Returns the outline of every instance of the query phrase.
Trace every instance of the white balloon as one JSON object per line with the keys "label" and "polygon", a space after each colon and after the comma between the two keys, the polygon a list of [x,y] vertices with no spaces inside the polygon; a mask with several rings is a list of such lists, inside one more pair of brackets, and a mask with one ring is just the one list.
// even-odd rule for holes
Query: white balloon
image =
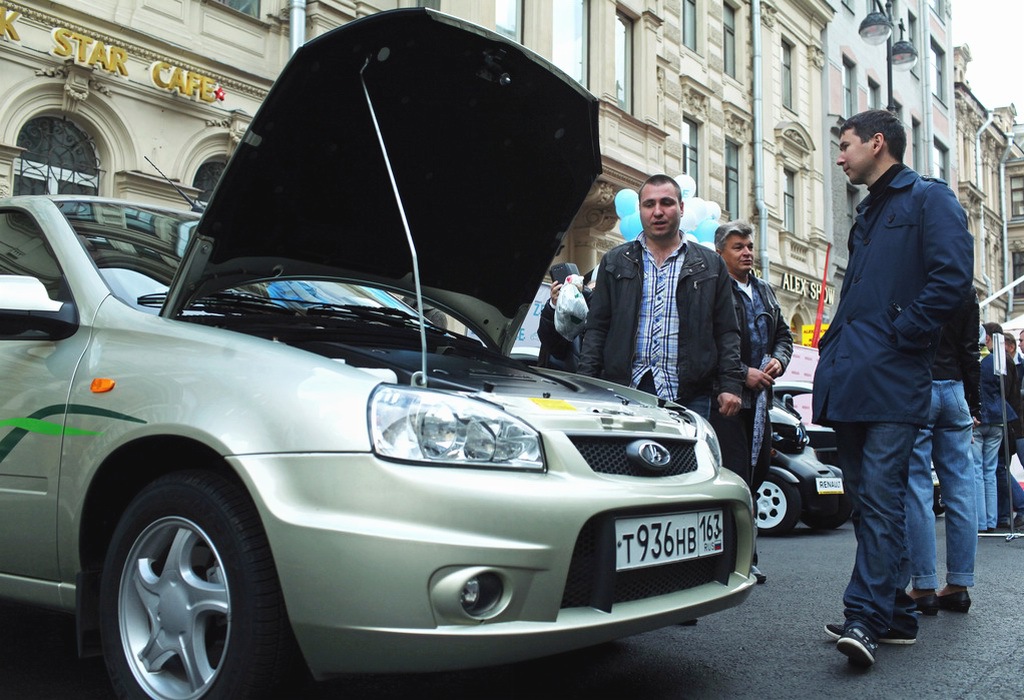
{"label": "white balloon", "polygon": [[681,197],[684,199],[693,198],[696,192],[696,182],[692,177],[684,173],[674,177],[674,179],[679,186],[681,191]]}
{"label": "white balloon", "polygon": [[680,221],[680,228],[684,233],[691,232],[696,228],[700,221],[697,217],[698,212],[697,208],[693,203],[693,198],[689,198],[682,201],[683,209]]}
{"label": "white balloon", "polygon": [[700,243],[693,233],[686,232],[684,236],[685,241],[689,243]]}
{"label": "white balloon", "polygon": [[707,208],[707,204],[702,198],[695,197],[683,201],[684,209],[684,214],[691,213],[695,216],[698,224],[702,221],[707,218],[708,213]]}
{"label": "white balloon", "polygon": [[720,219],[722,211],[720,206],[717,202],[709,201],[707,203],[707,218],[711,219],[717,222]]}

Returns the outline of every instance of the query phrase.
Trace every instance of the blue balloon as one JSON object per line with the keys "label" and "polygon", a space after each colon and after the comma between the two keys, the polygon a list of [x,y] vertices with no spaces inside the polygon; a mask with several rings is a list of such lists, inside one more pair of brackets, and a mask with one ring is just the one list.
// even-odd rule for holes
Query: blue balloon
{"label": "blue balloon", "polygon": [[617,216],[622,219],[638,211],[638,193],[629,189],[622,189],[614,196],[614,205]]}
{"label": "blue balloon", "polygon": [[706,219],[699,223],[693,232],[698,241],[703,242],[713,242],[715,233],[719,225],[716,220]]}
{"label": "blue balloon", "polygon": [[638,211],[621,219],[619,223],[620,232],[626,241],[630,241],[636,238],[642,231],[642,224]]}

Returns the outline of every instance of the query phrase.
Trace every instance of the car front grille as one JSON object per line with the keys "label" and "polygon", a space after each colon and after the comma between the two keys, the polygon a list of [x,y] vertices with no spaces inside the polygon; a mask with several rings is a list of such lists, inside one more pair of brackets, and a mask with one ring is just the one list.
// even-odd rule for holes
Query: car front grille
{"label": "car front grille", "polygon": [[604,514],[590,519],[583,527],[576,541],[561,604],[561,608],[588,607],[610,612],[613,604],[649,598],[692,588],[715,581],[724,585],[735,568],[736,545],[736,527],[730,510],[723,506],[725,521],[723,551],[717,555],[656,566],[617,572],[615,568],[614,533],[614,519],[618,514]]}
{"label": "car front grille", "polygon": [[690,441],[660,439],[654,440],[670,451],[671,460],[663,470],[655,471],[629,461],[626,455],[626,447],[637,440],[634,437],[578,436],[569,435],[569,438],[593,471],[598,473],[642,477],[657,477],[674,476],[695,471],[698,466],[694,443]]}

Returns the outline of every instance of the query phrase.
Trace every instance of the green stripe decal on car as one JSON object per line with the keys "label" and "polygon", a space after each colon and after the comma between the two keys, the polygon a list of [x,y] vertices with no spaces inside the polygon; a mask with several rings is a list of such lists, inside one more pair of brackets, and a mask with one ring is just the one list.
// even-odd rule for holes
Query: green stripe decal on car
{"label": "green stripe decal on car", "polygon": [[63,414],[66,409],[67,415],[90,415],[144,424],[146,421],[117,412],[91,406],[72,404],[65,406],[61,404],[45,407],[26,417],[0,420],[0,427],[10,427],[14,428],[0,441],[0,461],[3,461],[19,442],[30,433],[57,436],[76,436],[99,435],[99,432],[64,426],[43,419],[50,416]]}

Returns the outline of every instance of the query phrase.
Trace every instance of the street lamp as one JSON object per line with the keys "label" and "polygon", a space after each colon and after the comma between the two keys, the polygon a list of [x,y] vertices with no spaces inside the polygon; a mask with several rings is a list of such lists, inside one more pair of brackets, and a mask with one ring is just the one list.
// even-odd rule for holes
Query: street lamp
{"label": "street lamp", "polygon": [[884,8],[879,0],[874,0],[877,10],[868,14],[860,24],[859,34],[866,42],[872,45],[886,44],[888,111],[895,112],[895,105],[893,97],[893,79],[892,74],[894,65],[901,70],[909,70],[916,64],[918,53],[912,43],[903,39],[904,25],[902,19],[899,21],[900,37],[899,41],[892,43],[892,36],[894,27],[892,15],[892,0],[886,0]]}

